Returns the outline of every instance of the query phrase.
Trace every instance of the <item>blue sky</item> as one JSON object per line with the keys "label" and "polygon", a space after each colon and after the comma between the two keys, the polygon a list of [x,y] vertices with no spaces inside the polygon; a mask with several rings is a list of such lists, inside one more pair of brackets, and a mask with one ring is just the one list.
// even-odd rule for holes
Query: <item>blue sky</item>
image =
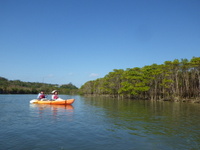
{"label": "blue sky", "polygon": [[193,56],[200,57],[200,0],[0,0],[0,50],[1,54],[0,63],[0,76],[12,80],[17,80],[33,82],[41,82],[57,84],[64,84],[71,83],[79,87],[88,81],[103,77],[114,69],[124,69],[137,67],[141,67],[155,63],[160,65],[165,61],[170,60],[186,58],[190,60]]}

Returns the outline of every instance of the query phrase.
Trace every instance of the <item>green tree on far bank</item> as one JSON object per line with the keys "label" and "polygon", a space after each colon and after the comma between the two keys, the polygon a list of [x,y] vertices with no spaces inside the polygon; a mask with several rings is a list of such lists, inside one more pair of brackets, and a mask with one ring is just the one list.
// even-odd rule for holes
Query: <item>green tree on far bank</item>
{"label": "green tree on far bank", "polygon": [[139,67],[131,68],[125,70],[119,69],[115,69],[111,72],[108,73],[105,77],[95,80],[86,82],[80,89],[80,93],[84,94],[101,95],[105,95],[117,97],[126,97],[138,99],[147,99],[156,100],[161,99],[165,100],[170,99],[193,99],[200,98],[200,57],[193,57],[191,60],[183,59],[180,60],[176,59],[172,61],[166,61],[162,64],[158,65],[159,64],[154,64],[140,68]]}
{"label": "green tree on far bank", "polygon": [[64,84],[60,86],[57,84],[51,84],[35,82],[25,82],[18,80],[9,80],[3,77],[0,77],[0,94],[36,94],[42,90],[46,92],[44,93],[51,93],[52,90],[58,90],[60,94],[77,94],[78,92],[78,88],[74,85],[72,83],[66,84]]}

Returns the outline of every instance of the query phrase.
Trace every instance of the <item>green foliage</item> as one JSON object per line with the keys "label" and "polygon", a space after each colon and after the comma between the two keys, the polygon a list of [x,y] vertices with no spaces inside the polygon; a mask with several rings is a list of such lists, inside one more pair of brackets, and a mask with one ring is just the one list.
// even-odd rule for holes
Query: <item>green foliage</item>
{"label": "green foliage", "polygon": [[36,82],[25,82],[18,80],[9,80],[3,77],[0,77],[0,94],[36,94],[42,90],[46,92],[44,93],[51,93],[52,90],[58,90],[60,94],[74,94],[78,93],[78,88],[71,83],[62,85],[59,88],[59,85],[55,84],[40,83]]}
{"label": "green foliage", "polygon": [[145,75],[146,74],[144,74],[142,69],[137,67],[138,68],[128,69],[123,73],[122,78],[123,81],[121,83],[122,87],[119,90],[120,94],[126,96],[127,94],[133,96],[137,96],[143,94],[143,92],[145,92],[150,88],[145,84],[147,81]]}
{"label": "green foliage", "polygon": [[175,97],[184,98],[195,98],[200,97],[200,91],[199,93],[200,85],[200,57],[193,57],[190,61],[182,58],[180,62],[177,58],[173,61],[166,61],[160,65],[154,64],[140,68],[139,67],[133,68],[129,68],[125,70],[119,69],[114,69],[113,72],[110,72],[103,78],[92,81],[87,82],[81,87],[80,92],[83,94],[93,94],[104,95],[117,96],[137,98],[150,99],[167,99]]}
{"label": "green foliage", "polygon": [[71,83],[67,84],[64,84],[60,86],[60,88],[73,89],[78,89],[76,86]]}

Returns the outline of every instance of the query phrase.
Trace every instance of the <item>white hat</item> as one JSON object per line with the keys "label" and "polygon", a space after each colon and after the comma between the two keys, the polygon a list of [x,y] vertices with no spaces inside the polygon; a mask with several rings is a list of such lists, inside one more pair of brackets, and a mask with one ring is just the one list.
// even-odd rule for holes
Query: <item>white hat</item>
{"label": "white hat", "polygon": [[54,93],[58,90],[54,90],[50,93]]}

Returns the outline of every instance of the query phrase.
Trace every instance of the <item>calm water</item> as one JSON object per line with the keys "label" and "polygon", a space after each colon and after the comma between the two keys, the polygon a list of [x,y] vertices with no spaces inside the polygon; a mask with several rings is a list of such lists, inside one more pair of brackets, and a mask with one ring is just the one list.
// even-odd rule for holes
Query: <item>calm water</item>
{"label": "calm water", "polygon": [[72,106],[61,106],[41,105],[29,104],[30,99],[35,99],[36,95],[0,95],[0,150],[72,150],[76,149],[87,150],[127,150],[144,149],[160,150],[189,149],[193,150],[200,149],[200,104],[173,103],[169,102],[132,101],[128,100],[121,100],[98,97],[99,98],[89,98],[78,96],[61,95],[62,98],[75,98],[76,100]]}

